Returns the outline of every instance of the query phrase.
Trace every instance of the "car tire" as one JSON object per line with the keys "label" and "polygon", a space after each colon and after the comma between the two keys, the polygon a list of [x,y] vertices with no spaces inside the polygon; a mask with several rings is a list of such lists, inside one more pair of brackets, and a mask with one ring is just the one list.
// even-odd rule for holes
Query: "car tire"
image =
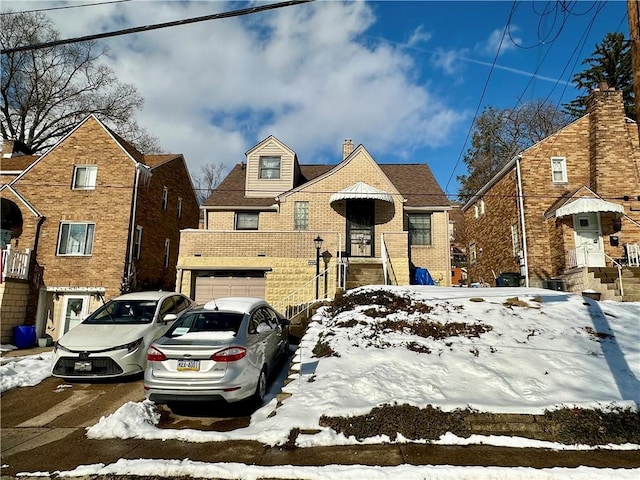
{"label": "car tire", "polygon": [[266,395],[267,385],[267,378],[266,367],[263,367],[261,371],[259,376],[258,381],[255,392],[253,396],[253,404],[258,408],[262,406],[264,402],[264,399]]}

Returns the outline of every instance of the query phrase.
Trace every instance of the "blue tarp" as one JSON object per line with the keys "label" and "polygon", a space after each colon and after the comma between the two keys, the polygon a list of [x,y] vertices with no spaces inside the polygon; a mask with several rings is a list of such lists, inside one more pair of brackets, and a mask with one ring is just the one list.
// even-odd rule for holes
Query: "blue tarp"
{"label": "blue tarp", "polygon": [[416,268],[414,275],[414,285],[436,285],[432,277],[429,272],[426,268]]}

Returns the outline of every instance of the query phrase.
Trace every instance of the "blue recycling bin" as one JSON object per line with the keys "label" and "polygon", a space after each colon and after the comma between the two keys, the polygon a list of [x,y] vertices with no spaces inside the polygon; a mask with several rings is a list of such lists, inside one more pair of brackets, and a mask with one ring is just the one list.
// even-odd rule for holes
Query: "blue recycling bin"
{"label": "blue recycling bin", "polygon": [[23,326],[14,326],[14,345],[19,349],[31,348],[36,345],[36,331],[35,326]]}

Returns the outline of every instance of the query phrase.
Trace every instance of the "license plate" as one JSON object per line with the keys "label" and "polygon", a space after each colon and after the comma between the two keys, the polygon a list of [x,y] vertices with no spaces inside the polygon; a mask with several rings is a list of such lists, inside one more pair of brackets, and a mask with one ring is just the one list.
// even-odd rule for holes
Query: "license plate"
{"label": "license plate", "polygon": [[74,371],[83,372],[90,372],[92,369],[92,365],[90,361],[76,361],[74,365]]}
{"label": "license plate", "polygon": [[178,360],[177,369],[179,371],[199,371],[200,367],[200,360],[183,359]]}

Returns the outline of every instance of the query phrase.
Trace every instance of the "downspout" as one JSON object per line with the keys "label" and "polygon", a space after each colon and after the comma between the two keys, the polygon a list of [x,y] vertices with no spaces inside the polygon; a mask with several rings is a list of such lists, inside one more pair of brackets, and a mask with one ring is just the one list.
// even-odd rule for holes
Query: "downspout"
{"label": "downspout", "polygon": [[527,250],[527,239],[525,222],[523,200],[522,186],[520,165],[521,155],[517,155],[516,160],[516,170],[518,185],[518,196],[522,237],[522,243],[525,278],[525,287],[529,287],[528,255]]}
{"label": "downspout", "polygon": [[124,278],[123,280],[128,280],[132,273],[132,268],[133,250],[134,246],[133,237],[135,229],[137,206],[137,197],[140,173],[140,167],[138,163],[136,165],[136,171],[133,191],[132,196],[130,220],[128,236],[128,243],[127,256],[125,261]]}

